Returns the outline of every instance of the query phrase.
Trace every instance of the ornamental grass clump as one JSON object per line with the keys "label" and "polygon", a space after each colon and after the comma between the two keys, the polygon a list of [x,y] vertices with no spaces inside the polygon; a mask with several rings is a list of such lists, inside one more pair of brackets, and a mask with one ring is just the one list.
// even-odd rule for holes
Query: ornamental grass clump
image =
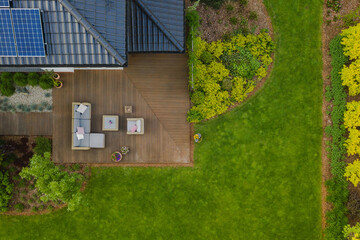
{"label": "ornamental grass clump", "polygon": [[5,73],[1,73],[0,80],[0,91],[3,96],[7,96],[8,97],[12,96],[15,92],[15,88],[13,79],[13,75],[12,73],[4,72]]}
{"label": "ornamental grass clump", "polygon": [[27,85],[28,83],[27,77],[24,73],[18,72],[16,73],[15,73],[13,77],[14,83],[18,86],[23,87]]}
{"label": "ornamental grass clump", "polygon": [[38,86],[39,84],[39,79],[40,77],[38,73],[32,72],[30,73],[29,73],[27,77],[28,83],[29,85],[34,86]]}

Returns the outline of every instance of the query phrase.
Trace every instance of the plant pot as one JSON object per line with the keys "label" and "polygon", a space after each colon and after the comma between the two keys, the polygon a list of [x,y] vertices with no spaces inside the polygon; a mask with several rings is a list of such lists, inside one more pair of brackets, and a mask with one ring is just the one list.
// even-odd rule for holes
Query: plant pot
{"label": "plant pot", "polygon": [[59,86],[55,85],[56,86],[54,87],[59,89],[63,87],[63,83],[60,81],[56,81],[60,84],[58,85]]}
{"label": "plant pot", "polygon": [[60,79],[60,75],[58,73],[54,73],[53,76],[53,77],[55,80],[59,80]]}
{"label": "plant pot", "polygon": [[119,152],[114,152],[111,157],[112,159],[112,161],[116,162],[120,162],[122,159],[122,154]]}

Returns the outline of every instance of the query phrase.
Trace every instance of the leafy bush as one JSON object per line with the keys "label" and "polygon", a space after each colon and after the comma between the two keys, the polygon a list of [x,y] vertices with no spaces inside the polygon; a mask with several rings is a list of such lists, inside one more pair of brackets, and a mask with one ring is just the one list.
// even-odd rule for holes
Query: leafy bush
{"label": "leafy bush", "polygon": [[238,21],[239,20],[235,17],[231,17],[229,20],[230,24],[235,25],[237,25]]}
{"label": "leafy bush", "polygon": [[229,78],[225,78],[222,83],[222,89],[227,91],[231,91],[233,86],[233,83],[231,79]]}
{"label": "leafy bush", "polygon": [[40,77],[38,73],[32,72],[28,74],[27,79],[29,85],[34,86],[38,86],[39,84],[39,79]]}
{"label": "leafy bush", "polygon": [[35,140],[36,144],[33,150],[35,154],[37,154],[42,156],[45,152],[52,152],[52,145],[51,140],[45,137],[37,137]]}
{"label": "leafy bush", "polygon": [[209,64],[213,61],[213,57],[211,53],[207,51],[203,51],[201,55],[200,56],[200,60],[205,64]]}
{"label": "leafy bush", "polygon": [[18,72],[14,74],[13,79],[16,85],[19,86],[26,86],[28,84],[27,77],[24,73]]}
{"label": "leafy bush", "polygon": [[20,203],[18,203],[14,205],[15,210],[19,212],[23,212],[24,208],[24,205]]}
{"label": "leafy bush", "polygon": [[8,210],[8,203],[11,198],[12,198],[13,188],[13,184],[10,183],[9,174],[8,172],[4,172],[0,171],[0,211],[3,212],[4,212]]}
{"label": "leafy bush", "polygon": [[248,4],[248,0],[237,0],[241,6],[246,6]]}
{"label": "leafy bush", "polygon": [[249,19],[252,20],[257,20],[258,19],[258,15],[255,11],[251,11],[249,15]]}
{"label": "leafy bush", "polygon": [[360,58],[360,50],[359,52],[360,44],[360,40],[359,42],[360,36],[360,23],[355,26],[351,27],[347,29],[342,30],[341,35],[343,37],[341,43],[344,47],[344,55],[349,57],[350,60],[355,60]]}
{"label": "leafy bush", "polygon": [[344,67],[341,72],[341,78],[343,82],[343,85],[348,87],[350,96],[355,96],[359,94],[360,92],[360,59],[353,61],[349,66],[344,66]]}
{"label": "leafy bush", "polygon": [[358,8],[341,17],[341,20],[342,18],[344,24],[343,25],[342,27],[344,28],[348,28],[349,27],[357,24],[360,20],[360,5]]}
{"label": "leafy bush", "polygon": [[360,162],[358,159],[353,162],[354,163],[349,163],[345,169],[345,171],[344,175],[348,181],[350,181],[356,188],[360,180]]}
{"label": "leafy bush", "polygon": [[350,225],[346,225],[344,228],[344,237],[349,240],[359,240],[360,234],[360,223],[355,224],[357,225],[351,227]]}
{"label": "leafy bush", "polygon": [[326,220],[325,239],[330,240],[343,239],[343,228],[348,223],[346,203],[347,203],[349,193],[347,182],[344,177],[345,169],[345,162],[344,162],[346,151],[344,144],[346,130],[343,124],[344,118],[344,113],[346,109],[346,93],[341,80],[340,72],[344,64],[347,63],[347,59],[343,53],[343,47],[341,43],[342,36],[338,35],[330,42],[330,53],[332,57],[331,64],[333,68],[331,72],[331,91],[332,93],[328,100],[332,100],[333,106],[331,117],[333,125],[326,127],[325,132],[332,137],[332,141],[330,141],[328,150],[331,168],[332,177],[326,184],[328,194],[327,201],[333,205],[332,209],[326,213]]}
{"label": "leafy bush", "polygon": [[13,76],[11,73],[5,72],[1,74],[0,89],[1,94],[4,96],[10,97],[11,96],[15,93],[15,89],[13,80]]}
{"label": "leafy bush", "polygon": [[340,0],[327,0],[326,4],[328,8],[330,8],[336,12],[338,12],[341,8]]}
{"label": "leafy bush", "polygon": [[227,53],[222,56],[222,59],[227,69],[229,69],[231,74],[235,77],[243,77],[248,79],[252,79],[255,75],[261,64],[250,52],[244,49],[239,47],[237,51],[233,51],[229,54]]}
{"label": "leafy bush", "polygon": [[215,9],[219,9],[223,4],[226,1],[224,0],[202,0],[201,2]]}
{"label": "leafy bush", "polygon": [[50,89],[54,86],[53,79],[51,79],[48,75],[45,74],[41,75],[41,76],[39,80],[39,85],[42,89],[47,90],[45,89]]}
{"label": "leafy bush", "polygon": [[40,200],[44,202],[50,201],[58,201],[63,202],[68,204],[68,210],[73,211],[80,203],[82,196],[80,191],[81,185],[84,179],[82,175],[74,173],[70,174],[65,171],[61,171],[58,167],[54,165],[50,158],[50,153],[46,152],[43,156],[35,154],[30,160],[29,167],[24,167],[20,173],[21,177],[29,180],[33,178],[35,179],[35,186],[38,191],[41,195]]}
{"label": "leafy bush", "polygon": [[191,99],[192,103],[196,105],[200,104],[204,101],[205,97],[204,93],[201,91],[197,91],[193,93],[191,97]]}

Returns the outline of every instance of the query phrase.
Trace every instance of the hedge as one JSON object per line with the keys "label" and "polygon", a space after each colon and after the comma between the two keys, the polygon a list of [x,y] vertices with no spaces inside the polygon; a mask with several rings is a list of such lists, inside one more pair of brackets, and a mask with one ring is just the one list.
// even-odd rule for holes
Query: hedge
{"label": "hedge", "polygon": [[332,209],[326,213],[326,219],[325,240],[337,240],[344,239],[343,232],[344,226],[346,226],[348,222],[347,215],[348,210],[346,206],[349,194],[348,183],[344,177],[345,169],[345,165],[346,150],[344,144],[346,131],[344,125],[344,113],[346,109],[346,93],[342,83],[340,73],[343,67],[348,61],[347,57],[343,54],[343,47],[341,44],[342,36],[338,35],[330,42],[330,53],[332,57],[331,66],[332,64],[331,79],[331,87],[327,92],[327,100],[332,101],[333,105],[331,114],[332,126],[327,126],[326,129],[327,134],[333,138],[330,142],[328,150],[331,168],[332,178],[326,182],[327,190],[328,192],[327,201],[332,204]]}

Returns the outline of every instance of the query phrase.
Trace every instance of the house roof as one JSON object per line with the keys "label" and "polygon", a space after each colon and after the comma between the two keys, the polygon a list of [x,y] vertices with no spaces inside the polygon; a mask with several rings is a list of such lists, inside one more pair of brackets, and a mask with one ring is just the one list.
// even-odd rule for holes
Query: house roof
{"label": "house roof", "polygon": [[41,12],[46,50],[46,57],[0,57],[0,71],[6,68],[14,69],[20,67],[54,67],[109,66],[114,67],[127,65],[127,52],[184,52],[184,0],[54,0],[13,0],[12,8],[39,8]]}

